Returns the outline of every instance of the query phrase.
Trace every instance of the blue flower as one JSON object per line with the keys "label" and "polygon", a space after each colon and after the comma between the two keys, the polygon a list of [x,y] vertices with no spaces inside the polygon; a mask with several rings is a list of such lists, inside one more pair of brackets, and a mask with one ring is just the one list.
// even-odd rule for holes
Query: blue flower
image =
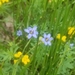
{"label": "blue flower", "polygon": [[47,34],[45,32],[43,36],[44,36],[42,39],[43,43],[46,45],[50,45],[51,47],[51,42],[53,39],[51,36],[51,34]]}
{"label": "blue flower", "polygon": [[28,33],[27,38],[30,39],[32,37],[37,38],[38,32],[37,31],[37,27],[35,25],[32,29],[32,27],[28,27],[28,28],[23,30],[27,33]]}
{"label": "blue flower", "polygon": [[22,35],[22,31],[20,30],[17,31],[17,36],[21,36]]}
{"label": "blue flower", "polygon": [[71,49],[74,45],[72,42],[70,45]]}

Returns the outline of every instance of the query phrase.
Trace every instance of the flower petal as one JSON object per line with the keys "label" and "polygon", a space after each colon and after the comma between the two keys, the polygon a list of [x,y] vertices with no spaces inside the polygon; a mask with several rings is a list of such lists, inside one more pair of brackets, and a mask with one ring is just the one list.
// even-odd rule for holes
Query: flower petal
{"label": "flower petal", "polygon": [[44,38],[48,37],[47,36],[45,32],[44,34]]}
{"label": "flower petal", "polygon": [[34,26],[33,28],[34,32],[37,28],[37,26]]}
{"label": "flower petal", "polygon": [[29,29],[24,29],[25,32],[29,33]]}
{"label": "flower petal", "polygon": [[29,39],[33,36],[31,34],[28,34],[27,38]]}
{"label": "flower petal", "polygon": [[51,42],[49,41],[46,43],[50,46],[51,46]]}
{"label": "flower petal", "polygon": [[35,38],[37,38],[37,35],[35,34],[31,35]]}
{"label": "flower petal", "polygon": [[38,32],[36,31],[34,31],[34,34],[38,35]]}
{"label": "flower petal", "polygon": [[51,36],[49,40],[52,41],[53,39]]}
{"label": "flower petal", "polygon": [[42,37],[42,42],[46,43],[45,42],[45,39],[43,38]]}
{"label": "flower petal", "polygon": [[50,38],[51,36],[51,34],[48,34],[47,37]]}

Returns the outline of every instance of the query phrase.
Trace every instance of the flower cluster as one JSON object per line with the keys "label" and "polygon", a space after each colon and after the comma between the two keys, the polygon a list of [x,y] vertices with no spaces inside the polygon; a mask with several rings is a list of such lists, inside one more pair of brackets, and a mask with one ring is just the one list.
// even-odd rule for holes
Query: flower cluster
{"label": "flower cluster", "polygon": [[[25,29],[24,28],[24,32],[28,33],[27,34],[27,38],[29,39],[33,37],[33,38],[37,38],[38,36],[37,26],[33,26],[35,27],[29,27]],[[44,33],[43,38],[42,36],[41,41],[46,45],[51,45],[51,41],[54,39],[51,37],[51,34],[48,34]],[[22,35],[22,31],[20,30],[17,31],[17,36],[21,36]]]}
{"label": "flower cluster", "polygon": [[[68,33],[66,34],[68,34],[71,39],[72,37],[75,33],[75,27],[68,27]],[[66,37],[67,39],[66,35],[62,36],[60,35],[62,34],[57,34],[56,38],[59,39],[60,39],[64,42],[66,42]]]}
{"label": "flower cluster", "polygon": [[65,35],[61,36],[61,34],[57,34],[56,38],[59,39],[60,39],[64,42],[66,42],[66,36]]}
{"label": "flower cluster", "polygon": [[9,2],[9,0],[0,0],[0,5],[1,5],[6,2]]}
{"label": "flower cluster", "polygon": [[23,55],[22,57],[22,52],[20,51],[14,54],[15,59],[16,58],[18,58],[14,60],[14,63],[15,65],[18,61],[20,57],[21,59],[22,63],[26,65],[30,62],[29,56],[27,55]]}
{"label": "flower cluster", "polygon": [[13,55],[15,56],[13,57],[18,58],[14,60],[14,64],[16,64],[18,60],[22,55],[22,53],[23,52],[19,51]]}
{"label": "flower cluster", "polygon": [[72,37],[75,33],[75,27],[69,27],[68,30],[68,34],[70,37],[71,39]]}
{"label": "flower cluster", "polygon": [[[38,36],[37,26],[33,26],[35,27],[29,27],[25,29],[24,28],[24,32],[28,33],[27,34],[27,38],[30,39],[33,37],[33,38],[37,38]],[[44,32],[43,37],[41,37],[40,41],[41,41],[46,45],[47,45],[51,46],[51,42],[53,39],[53,37],[51,37],[51,34],[47,34],[45,33]],[[71,38],[75,33],[75,28],[73,27],[69,27],[68,30],[68,36],[69,34]],[[61,36],[61,34],[57,34],[56,38],[62,40],[64,42],[66,42],[67,37],[66,36],[66,35]],[[22,35],[22,31],[20,30],[17,31],[17,36],[21,36]],[[39,38],[40,38],[40,37],[39,36]]]}

